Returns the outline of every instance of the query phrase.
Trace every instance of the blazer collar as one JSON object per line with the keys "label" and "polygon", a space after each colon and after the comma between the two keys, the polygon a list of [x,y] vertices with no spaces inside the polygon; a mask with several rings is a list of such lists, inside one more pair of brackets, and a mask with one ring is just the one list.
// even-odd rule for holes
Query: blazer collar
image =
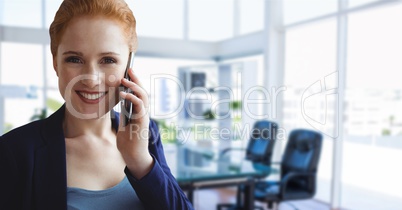
{"label": "blazer collar", "polygon": [[42,136],[43,146],[37,149],[35,153],[34,166],[34,172],[33,193],[36,209],[67,209],[66,189],[67,185],[66,176],[66,155],[64,133],[63,134],[62,123],[64,118],[65,106],[64,104],[59,110],[43,121],[41,125],[40,130]]}

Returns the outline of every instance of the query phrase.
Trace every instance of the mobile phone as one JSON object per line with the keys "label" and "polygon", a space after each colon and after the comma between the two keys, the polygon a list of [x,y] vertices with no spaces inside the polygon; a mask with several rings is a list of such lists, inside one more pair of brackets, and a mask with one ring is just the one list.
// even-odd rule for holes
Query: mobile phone
{"label": "mobile phone", "polygon": [[[127,99],[123,99],[122,102],[121,106],[121,110],[123,115],[123,124],[122,126],[124,127],[129,124],[130,120],[132,116],[132,103],[131,101]],[[128,73],[128,69],[133,67],[133,65],[135,54],[134,52],[130,52],[127,65],[126,68],[124,78],[125,78],[130,81],[131,81],[130,77]],[[132,93],[132,92],[129,88],[125,87],[123,87],[123,91],[126,93]]]}

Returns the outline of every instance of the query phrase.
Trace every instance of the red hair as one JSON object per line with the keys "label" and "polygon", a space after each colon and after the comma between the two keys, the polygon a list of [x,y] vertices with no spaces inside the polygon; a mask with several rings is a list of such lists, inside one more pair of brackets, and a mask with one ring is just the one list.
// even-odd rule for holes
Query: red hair
{"label": "red hair", "polygon": [[133,13],[128,6],[123,0],[64,0],[56,13],[54,20],[50,26],[49,30],[50,38],[50,42],[51,52],[53,56],[57,56],[57,49],[65,30],[69,23],[71,19],[82,16],[101,16],[115,20],[120,24],[126,37],[129,47],[130,52],[136,50],[137,46],[136,21]]}

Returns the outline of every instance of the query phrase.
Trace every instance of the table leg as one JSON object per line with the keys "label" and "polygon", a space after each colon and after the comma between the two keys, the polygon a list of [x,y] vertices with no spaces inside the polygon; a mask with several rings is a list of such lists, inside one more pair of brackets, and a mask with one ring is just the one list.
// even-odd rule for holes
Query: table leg
{"label": "table leg", "polygon": [[193,192],[195,192],[191,189],[187,191],[187,197],[191,204],[195,204],[193,202]]}
{"label": "table leg", "polygon": [[245,186],[244,193],[244,206],[246,210],[253,210],[254,208],[254,188],[255,186],[254,179],[252,179],[250,178]]}

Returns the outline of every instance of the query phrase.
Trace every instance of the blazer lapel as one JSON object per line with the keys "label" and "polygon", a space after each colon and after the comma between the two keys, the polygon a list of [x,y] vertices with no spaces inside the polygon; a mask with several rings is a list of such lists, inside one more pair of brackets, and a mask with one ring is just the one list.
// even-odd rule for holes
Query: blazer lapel
{"label": "blazer lapel", "polygon": [[66,195],[67,186],[66,175],[66,159],[65,140],[62,125],[65,109],[65,104],[61,108],[48,118],[44,120],[40,128],[43,142],[43,146],[37,149],[35,153],[33,181],[33,195],[36,209],[67,209],[66,200],[67,200]]}

